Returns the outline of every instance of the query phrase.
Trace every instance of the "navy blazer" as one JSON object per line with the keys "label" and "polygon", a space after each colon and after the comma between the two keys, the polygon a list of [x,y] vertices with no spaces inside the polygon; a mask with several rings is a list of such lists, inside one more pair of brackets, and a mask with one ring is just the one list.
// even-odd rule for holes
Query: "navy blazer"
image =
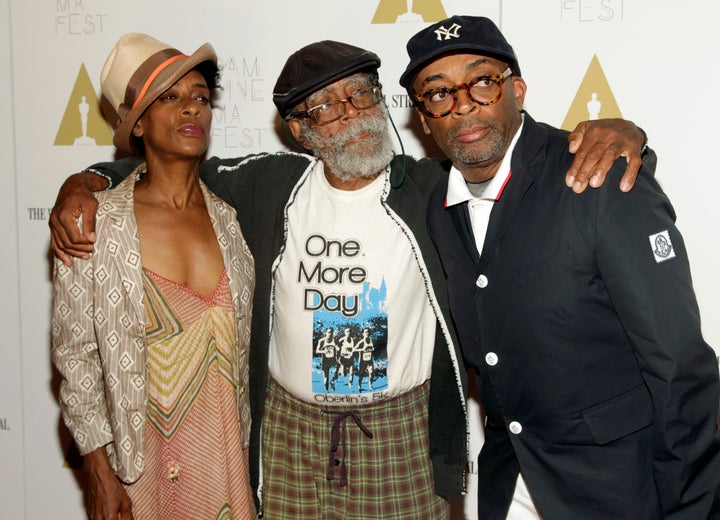
{"label": "navy blazer", "polygon": [[[720,441],[717,425],[719,387],[716,355],[704,341],[686,253],[671,204],[649,171],[642,171],[631,193],[619,192],[616,181],[626,166],[622,159],[615,164],[605,186],[577,195],[565,186],[564,176],[573,158],[567,151],[567,133],[536,122],[526,113],[523,130],[512,156],[510,181],[492,211],[482,255],[477,254],[466,203],[445,208],[447,178],[439,183],[430,199],[427,222],[447,273],[451,310],[466,362],[476,370],[479,393],[487,412],[486,440],[479,456],[479,517],[485,520],[504,519],[520,469],[541,515],[546,519],[703,519],[719,517]],[[654,241],[660,235],[669,248],[658,250]]]}

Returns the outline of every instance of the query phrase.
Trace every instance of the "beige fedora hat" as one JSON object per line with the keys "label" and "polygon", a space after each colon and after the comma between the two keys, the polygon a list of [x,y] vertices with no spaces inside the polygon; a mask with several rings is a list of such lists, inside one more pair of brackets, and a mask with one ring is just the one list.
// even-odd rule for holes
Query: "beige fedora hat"
{"label": "beige fedora hat", "polygon": [[125,152],[136,153],[131,137],[133,127],[146,109],[165,91],[186,74],[201,63],[209,61],[217,66],[217,56],[212,46],[207,42],[189,56],[147,35],[139,33],[130,33],[121,37],[111,51],[104,65],[101,75],[101,91],[117,114],[110,117],[117,118],[111,122],[115,130],[114,137],[115,146]]}

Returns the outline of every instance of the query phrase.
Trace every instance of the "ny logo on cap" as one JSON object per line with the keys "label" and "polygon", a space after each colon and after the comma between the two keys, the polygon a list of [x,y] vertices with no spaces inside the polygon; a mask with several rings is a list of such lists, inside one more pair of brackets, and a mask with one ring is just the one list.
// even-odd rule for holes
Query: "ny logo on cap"
{"label": "ny logo on cap", "polygon": [[456,38],[460,37],[458,30],[462,27],[455,22],[448,30],[442,26],[434,31],[437,36],[437,41],[447,40],[451,38],[451,37]]}

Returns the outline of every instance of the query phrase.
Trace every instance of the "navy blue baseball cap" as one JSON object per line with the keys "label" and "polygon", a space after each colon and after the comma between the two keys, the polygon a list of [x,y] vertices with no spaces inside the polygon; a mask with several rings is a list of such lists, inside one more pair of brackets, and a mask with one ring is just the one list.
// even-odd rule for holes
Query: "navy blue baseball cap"
{"label": "navy blue baseball cap", "polygon": [[495,58],[507,63],[511,67],[513,74],[520,76],[521,74],[517,59],[513,49],[494,22],[485,17],[469,16],[454,16],[427,27],[414,35],[407,43],[407,50],[410,61],[400,80],[400,84],[412,94],[412,84],[418,72],[433,61],[446,55],[462,53],[476,54]]}
{"label": "navy blue baseball cap", "polygon": [[273,92],[273,101],[283,119],[294,107],[314,92],[341,79],[362,71],[377,71],[381,63],[380,59],[376,54],[369,51],[349,44],[329,40],[325,40],[307,45],[294,53],[289,57],[276,82]]}

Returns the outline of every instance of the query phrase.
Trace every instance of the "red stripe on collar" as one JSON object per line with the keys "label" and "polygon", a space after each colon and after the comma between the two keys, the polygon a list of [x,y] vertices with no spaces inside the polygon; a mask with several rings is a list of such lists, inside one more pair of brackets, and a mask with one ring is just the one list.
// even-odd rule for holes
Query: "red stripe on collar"
{"label": "red stripe on collar", "polygon": [[498,201],[502,195],[509,181],[512,176],[512,171],[509,171],[509,172],[496,197],[495,200]]}

